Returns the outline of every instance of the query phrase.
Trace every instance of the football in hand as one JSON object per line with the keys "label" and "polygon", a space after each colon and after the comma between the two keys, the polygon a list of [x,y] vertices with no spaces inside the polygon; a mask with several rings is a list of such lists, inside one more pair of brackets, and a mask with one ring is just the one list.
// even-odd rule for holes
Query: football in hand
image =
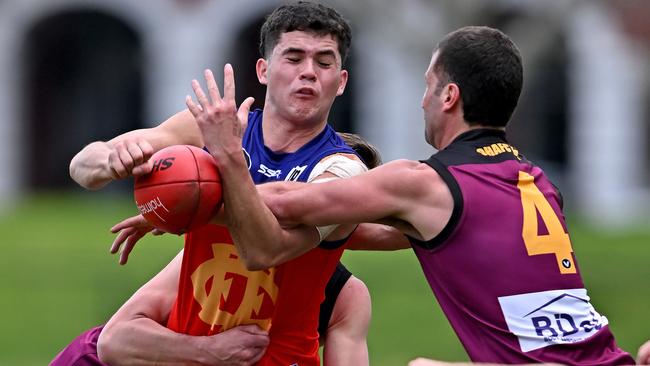
{"label": "football in hand", "polygon": [[166,232],[180,234],[194,229],[207,223],[220,208],[222,201],[222,191],[221,182],[217,166],[212,156],[204,150],[193,146],[185,145],[175,145],[163,149],[155,153],[151,158],[154,167],[150,173],[135,178],[134,196],[138,209],[147,221],[155,227]]}

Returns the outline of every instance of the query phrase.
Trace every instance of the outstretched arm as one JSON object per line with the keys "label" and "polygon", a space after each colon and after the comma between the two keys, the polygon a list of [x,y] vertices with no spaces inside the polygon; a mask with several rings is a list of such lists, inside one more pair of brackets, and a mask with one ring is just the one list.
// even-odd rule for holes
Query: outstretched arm
{"label": "outstretched arm", "polygon": [[178,281],[182,259],[182,251],[157,275],[134,294],[117,312],[105,326],[98,340],[98,355],[103,362],[113,365],[149,365],[153,364],[176,365],[250,365],[257,361],[263,354],[268,343],[268,335],[256,326],[241,326],[213,336],[191,336],[174,332],[164,326],[176,298]]}
{"label": "outstretched arm", "polygon": [[200,133],[191,114],[186,110],[176,114],[156,127],[131,131],[116,137],[107,142],[97,141],[86,146],[72,158],[69,169],[71,178],[84,188],[97,191],[113,180],[121,179],[131,176],[136,176],[149,173],[153,167],[149,159],[152,154],[165,147],[178,144],[186,144],[203,147]]}
{"label": "outstretched arm", "polygon": [[304,185],[298,189],[293,189],[265,197],[265,202],[283,225],[300,224],[321,226],[336,223],[380,222],[392,226],[404,233],[421,240],[429,240],[439,233],[449,220],[453,207],[453,199],[447,185],[435,171],[426,165],[415,161],[397,160],[378,167],[358,176],[343,180],[338,180],[316,185]]}

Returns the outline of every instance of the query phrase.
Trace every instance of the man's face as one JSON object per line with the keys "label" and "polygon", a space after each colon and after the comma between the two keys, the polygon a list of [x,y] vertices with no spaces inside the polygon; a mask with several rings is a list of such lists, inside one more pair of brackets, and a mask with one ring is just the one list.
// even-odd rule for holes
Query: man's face
{"label": "man's face", "polygon": [[434,70],[434,66],[438,56],[437,50],[433,55],[429,66],[425,74],[425,79],[426,89],[422,101],[422,107],[424,112],[425,128],[425,138],[428,143],[435,147],[435,132],[438,127],[441,114],[441,108],[442,104],[440,100],[440,95],[441,91],[438,87],[439,79]]}
{"label": "man's face", "polygon": [[341,69],[341,60],[336,39],[332,35],[320,36],[312,33],[300,31],[283,33],[268,60],[258,60],[258,76],[261,83],[267,85],[267,93],[265,109],[271,108],[279,115],[285,119],[303,124],[317,124],[326,120],[335,97],[343,93],[347,80],[347,71]]}

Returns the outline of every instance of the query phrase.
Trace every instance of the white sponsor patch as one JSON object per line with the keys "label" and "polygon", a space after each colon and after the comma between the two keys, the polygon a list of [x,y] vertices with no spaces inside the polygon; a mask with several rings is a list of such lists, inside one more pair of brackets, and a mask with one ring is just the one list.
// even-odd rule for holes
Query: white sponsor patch
{"label": "white sponsor patch", "polygon": [[608,324],[607,318],[598,314],[589,301],[586,289],[568,289],[564,290],[555,290],[500,297],[498,299],[509,330],[518,337],[521,350],[526,352],[556,344],[562,344],[580,342],[594,335],[599,329]]}
{"label": "white sponsor patch", "polygon": [[278,179],[281,173],[281,170],[274,170],[269,168],[263,164],[260,164],[259,168],[257,172],[262,174],[266,176],[267,177],[272,178],[274,177]]}

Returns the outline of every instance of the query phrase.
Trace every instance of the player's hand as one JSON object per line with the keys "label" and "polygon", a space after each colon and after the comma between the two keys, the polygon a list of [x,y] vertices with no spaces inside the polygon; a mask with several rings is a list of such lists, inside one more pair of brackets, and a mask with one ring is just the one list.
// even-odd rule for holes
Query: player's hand
{"label": "player's hand", "polygon": [[639,349],[637,359],[637,364],[642,365],[650,365],[650,340],[644,343]]}
{"label": "player's hand", "polygon": [[[148,223],[142,215],[138,215],[126,219],[115,225],[111,229],[112,233],[119,233],[113,242],[110,251],[113,254],[120,252],[119,262],[122,265],[126,264],[128,260],[128,256],[135,246],[137,242],[149,232],[155,235],[159,235],[163,233],[161,230],[155,229],[152,225]],[[124,242],[124,246],[121,250],[120,249],[120,248]]]}
{"label": "player's hand", "polygon": [[150,173],[153,168],[153,163],[150,159],[154,152],[154,150],[150,143],[143,139],[126,139],[119,142],[112,146],[108,157],[107,168],[109,174],[113,180],[122,179],[131,176],[138,176]]}
{"label": "player's hand", "polygon": [[200,84],[196,79],[192,81],[192,86],[199,105],[195,104],[190,95],[186,96],[186,105],[195,118],[207,148],[221,166],[231,158],[243,161],[242,146],[242,139],[247,126],[250,108],[255,99],[248,97],[237,110],[235,99],[235,90],[234,73],[231,65],[227,63],[224,67],[224,94],[222,98],[211,70],[205,70],[204,75],[209,95],[205,94]]}
{"label": "player's hand", "polygon": [[268,345],[269,341],[268,333],[262,330],[256,325],[245,325],[233,328],[226,331],[206,338],[205,345],[205,350],[214,358],[210,364],[225,366],[247,366],[252,365],[259,361],[264,354]]}

